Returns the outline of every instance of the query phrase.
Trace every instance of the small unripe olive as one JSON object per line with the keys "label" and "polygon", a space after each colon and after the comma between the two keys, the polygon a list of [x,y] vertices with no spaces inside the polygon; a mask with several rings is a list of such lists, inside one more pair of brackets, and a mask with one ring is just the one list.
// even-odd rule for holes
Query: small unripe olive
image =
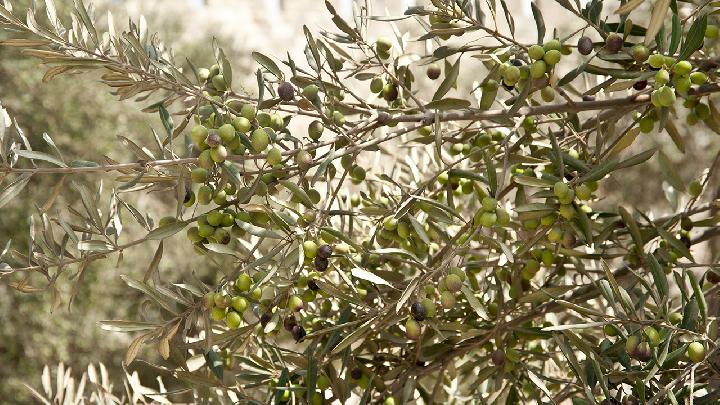
{"label": "small unripe olive", "polygon": [[671,87],[667,86],[661,86],[657,91],[658,96],[658,101],[661,106],[668,107],[672,106],[676,100],[676,96],[674,91]]}
{"label": "small unripe olive", "polygon": [[419,339],[421,331],[421,327],[418,322],[409,317],[405,324],[407,338],[414,340]]}
{"label": "small unripe olive", "polygon": [[640,342],[640,338],[638,336],[634,335],[630,335],[627,339],[625,344],[625,348],[626,352],[630,357],[634,357],[634,354]]}
{"label": "small unripe olive", "polygon": [[390,396],[384,400],[383,405],[397,405],[397,403],[394,397]]}
{"label": "small unripe olive", "polygon": [[690,81],[694,84],[699,85],[704,84],[707,80],[707,76],[705,73],[701,72],[692,72],[689,76]]}
{"label": "small unripe olive", "polygon": [[719,31],[718,26],[712,24],[708,24],[705,29],[704,36],[707,38],[713,39],[718,37],[718,35]]}
{"label": "small unripe olive", "polygon": [[214,320],[219,321],[224,319],[226,315],[226,308],[214,307],[211,311],[211,318]]}
{"label": "small unripe olive", "polygon": [[267,153],[267,155],[266,160],[269,165],[273,166],[282,162],[282,154],[280,150],[280,149],[273,147]]}
{"label": "small unripe olive", "polygon": [[266,149],[270,142],[269,136],[267,132],[262,128],[258,128],[252,132],[251,139],[251,143],[255,152],[261,152]]}
{"label": "small unripe olive", "polygon": [[389,51],[392,47],[392,41],[390,38],[384,37],[380,37],[375,41],[376,49],[380,52],[385,52]]}
{"label": "small unripe olive", "polygon": [[249,131],[252,127],[250,120],[244,117],[240,116],[241,117],[235,117],[232,121],[232,125],[234,129],[240,132],[245,133]]}
{"label": "small unripe olive", "polygon": [[431,318],[435,317],[436,313],[436,305],[432,299],[428,298],[424,298],[422,301],[422,305],[425,309],[427,317],[427,318]]}
{"label": "small unripe olive", "polygon": [[343,114],[339,111],[333,111],[332,114],[332,120],[334,124],[338,126],[342,126],[345,124],[346,120]]}
{"label": "small unripe olive", "polygon": [[564,197],[568,194],[570,190],[569,186],[565,183],[561,181],[559,181],[554,184],[553,191],[555,195],[559,198]]}
{"label": "small unripe olive", "polygon": [[576,188],[575,191],[577,197],[581,200],[587,200],[591,198],[592,192],[589,187],[585,184],[582,184]]}
{"label": "small unripe olive", "polygon": [[196,167],[198,168],[194,168],[191,172],[191,181],[195,183],[204,183],[207,181],[208,175],[208,171],[205,169],[201,167]]}
{"label": "small unripe olive", "polygon": [[520,69],[516,66],[511,65],[507,67],[503,73],[503,78],[508,82],[516,83],[520,78]]}
{"label": "small unripe olive", "polygon": [[552,102],[555,98],[555,91],[552,87],[548,86],[547,86],[541,89],[541,98],[546,102]]}
{"label": "small unripe olive", "polygon": [[561,204],[559,210],[559,214],[564,218],[569,220],[573,218],[575,215],[575,209],[572,204]]}
{"label": "small unripe olive", "polygon": [[497,208],[496,211],[497,221],[497,225],[502,226],[507,226],[510,222],[510,215],[506,210],[502,208]]}
{"label": "small unripe olive", "polygon": [[665,64],[665,58],[663,55],[659,54],[652,54],[654,55],[650,55],[648,59],[648,63],[652,68],[659,69]]}
{"label": "small unripe olive", "polygon": [[695,180],[688,185],[688,193],[694,198],[696,198],[700,196],[703,188],[701,183],[699,181]]}
{"label": "small unripe olive", "polygon": [[352,168],[352,169],[350,174],[353,180],[357,182],[362,182],[366,177],[366,173],[365,169],[360,166],[356,165]]}
{"label": "small unripe olive", "polygon": [[202,241],[203,237],[199,235],[199,228],[197,227],[190,227],[186,232],[187,238],[193,243],[197,243],[201,241]]}
{"label": "small unripe olive", "polygon": [[371,80],[370,85],[370,89],[372,93],[379,93],[384,90],[383,89],[385,85],[385,84],[384,80],[380,77],[375,77]]}
{"label": "small unripe olive", "polygon": [[664,69],[659,69],[661,70],[658,70],[655,76],[655,82],[660,85],[664,85],[668,83],[670,79],[670,76],[668,71]]}
{"label": "small unripe olive", "polygon": [[562,46],[561,42],[557,39],[553,39],[549,41],[542,45],[546,53],[549,51],[554,50],[560,51],[562,47]]}
{"label": "small unripe olive", "polygon": [[312,84],[303,88],[302,93],[303,96],[309,100],[314,100],[317,98],[319,91],[319,87],[316,85]]}
{"label": "small unripe olive", "polygon": [[540,45],[533,45],[528,48],[528,56],[529,58],[534,60],[538,60],[542,59],[545,53],[545,49]]}
{"label": "small unripe olive", "polygon": [[661,338],[660,334],[654,327],[650,326],[649,326],[643,329],[643,331],[651,347],[657,347],[660,343]]}
{"label": "small unripe olive", "polygon": [[686,354],[691,361],[695,363],[702,362],[705,358],[705,346],[700,342],[693,342],[689,344]]}
{"label": "small unripe olive", "polygon": [[202,151],[198,157],[198,166],[199,166],[204,169],[210,169],[214,164],[215,163],[212,158],[211,152],[210,148]]}
{"label": "small unripe olive", "polygon": [[678,93],[684,94],[688,92],[691,86],[691,81],[688,76],[683,76],[675,75],[673,79],[674,86]]}
{"label": "small unripe olive", "polygon": [[649,53],[648,48],[641,44],[637,44],[639,45],[635,45],[632,49],[632,56],[635,61],[639,63],[645,62],[648,58],[649,57]]}
{"label": "small unripe olive", "polygon": [[316,388],[317,388],[322,391],[327,390],[331,385],[331,381],[326,375],[322,374],[317,377],[316,384]]}
{"label": "small unripe olive", "polygon": [[212,78],[212,83],[216,90],[220,92],[225,92],[228,88],[228,86],[223,75],[222,74],[218,74]]}
{"label": "small unripe olive", "polygon": [[187,189],[185,195],[184,201],[183,202],[185,207],[190,207],[194,205],[195,203],[195,194],[191,189]]}
{"label": "small unripe olive", "polygon": [[305,257],[312,259],[316,257],[318,253],[318,246],[314,241],[308,240],[303,243],[303,249]]}
{"label": "small unripe olive", "polygon": [[[237,312],[233,311],[229,311],[226,316],[225,320],[228,327],[232,329],[237,329],[240,325],[242,321],[242,319],[241,315]],[[239,298],[241,297],[236,297]]]}
{"label": "small unripe olive", "polygon": [[451,309],[455,306],[456,302],[456,300],[454,294],[449,291],[445,291],[441,293],[440,300],[442,307],[446,309]]}
{"label": "small unripe olive", "polygon": [[458,275],[454,274],[450,274],[445,277],[444,282],[445,286],[449,292],[457,292],[461,290],[462,286],[462,281],[460,277]]}
{"label": "small unripe olive", "polygon": [[227,157],[227,152],[226,148],[222,145],[219,145],[212,149],[211,149],[210,153],[211,157],[214,162],[220,163],[224,162]]}
{"label": "small unripe olive", "polygon": [[204,205],[205,205],[209,204],[212,200],[213,194],[213,190],[211,186],[207,185],[204,185],[198,188],[198,190],[197,199],[199,204]]}
{"label": "small unripe olive", "polygon": [[582,36],[578,41],[577,47],[579,52],[583,55],[588,55],[592,52],[593,48],[593,44],[592,40],[588,37],[586,36]]}
{"label": "small unripe olive", "polygon": [[531,66],[530,67],[530,72],[529,70],[530,75],[533,79],[537,79],[542,78],[545,74],[547,70],[547,66],[548,64],[543,60],[538,60],[534,62],[533,62]]}
{"label": "small unripe olive", "polygon": [[235,127],[231,124],[224,124],[217,131],[222,141],[226,143],[231,141],[235,136]]}
{"label": "small unripe olive", "polygon": [[398,89],[396,85],[392,83],[386,83],[383,89],[383,97],[386,101],[390,102],[395,100],[398,98],[399,94]]}
{"label": "small unripe olive", "polygon": [[310,138],[316,141],[319,140],[324,130],[324,126],[321,121],[317,120],[316,120],[312,122],[311,122],[308,127],[308,134]]}
{"label": "small unripe olive", "polygon": [[685,60],[677,62],[673,67],[673,70],[675,74],[682,75],[688,75],[692,70],[692,66],[690,62]]}
{"label": "small unripe olive", "polygon": [[428,78],[432,80],[436,80],[441,74],[441,69],[439,65],[434,63],[428,65],[426,72]]}
{"label": "small unripe olive", "polygon": [[552,66],[556,64],[560,61],[562,55],[560,51],[556,50],[550,50],[545,53],[546,54],[542,57],[546,64]]}
{"label": "small unripe olive", "polygon": [[192,128],[191,134],[191,138],[194,144],[199,146],[202,142],[203,144],[209,133],[209,129],[202,125],[198,125]]}
{"label": "small unripe olive", "polygon": [[479,222],[483,227],[493,227],[497,222],[497,214],[493,212],[483,212],[480,217]]}

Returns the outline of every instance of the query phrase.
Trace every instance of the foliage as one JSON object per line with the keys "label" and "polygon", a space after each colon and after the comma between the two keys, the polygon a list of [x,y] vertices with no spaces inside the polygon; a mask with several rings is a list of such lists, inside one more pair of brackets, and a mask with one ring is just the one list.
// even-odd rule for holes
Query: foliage
{"label": "foliage", "polygon": [[[550,34],[542,10],[533,4],[537,44],[516,40],[514,17],[505,2],[441,1],[408,9],[404,16],[378,17],[361,1],[351,22],[325,2],[336,29],[315,34],[305,27],[306,61],[278,60],[258,51],[251,54],[257,63],[257,96],[233,92],[233,68],[224,51],[214,43],[215,66],[181,68],[168,48],[141,23],[118,33],[109,14],[108,31],[101,33],[81,0],[68,20],[58,16],[52,0],[45,0],[47,24],[40,24],[33,9],[22,20],[6,0],[0,18],[15,37],[0,42],[38,59],[48,68],[45,78],[99,71],[115,96],[143,103],[143,111],[157,114],[164,129],[142,144],[120,136],[121,148],[134,154],[135,162],[69,160],[47,136],[50,153],[33,150],[17,123],[0,114],[0,170],[6,174],[0,207],[12,201],[34,177],[118,172],[115,184],[59,183],[49,195],[49,207],[61,193],[75,193],[81,200],[53,216],[47,209],[31,214],[31,248],[27,254],[9,244],[2,253],[2,278],[20,293],[51,292],[57,305],[63,300],[56,284],[66,275],[80,286],[89,264],[146,244],[158,247],[141,280],[124,275],[125,284],[144,295],[139,320],[104,320],[102,329],[134,334],[124,362],[132,365],[144,344],[156,348],[162,364],[142,363],[164,377],[160,391],[170,400],[320,403],[355,399],[366,402],[572,403],[715,403],[720,392],[709,383],[718,370],[716,350],[718,259],[696,260],[719,234],[718,195],[710,192],[720,170],[718,152],[693,182],[683,182],[668,156],[640,133],[666,133],[679,151],[685,152],[684,128],[694,126],[720,132],[720,116],[712,98],[717,91],[715,5],[656,0],[645,26],[635,25],[628,15],[644,20],[643,1],[628,1],[608,14],[601,0],[593,0],[584,8],[565,0],[556,2],[583,26],[574,32]],[[657,159],[664,182],[647,179],[642,187],[663,187],[674,210],[666,216],[622,205],[613,210],[598,209],[608,181],[622,182],[624,170]],[[184,231],[187,245],[225,276],[212,285],[193,275],[182,277],[162,269],[165,246]],[[135,207],[133,199],[146,194],[175,198],[174,215],[155,219]],[[432,45],[426,54],[396,27],[404,19],[426,30],[418,39]],[[374,24],[391,24],[396,37],[369,39]],[[456,85],[466,72],[483,72],[470,90]],[[143,229],[142,238],[128,238],[128,227]],[[165,382],[181,388],[164,391]],[[508,30],[496,28],[503,18]]]}

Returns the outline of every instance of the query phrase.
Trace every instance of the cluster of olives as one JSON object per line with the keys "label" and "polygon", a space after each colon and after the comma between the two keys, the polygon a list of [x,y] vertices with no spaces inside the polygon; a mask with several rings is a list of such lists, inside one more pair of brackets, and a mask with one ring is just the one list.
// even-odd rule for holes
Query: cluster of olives
{"label": "cluster of olives", "polygon": [[[457,28],[461,26],[458,20],[462,18],[464,14],[462,8],[457,4],[453,2],[447,2],[450,4],[444,4],[437,2],[433,3],[438,7],[437,12],[429,15],[429,22],[432,30],[444,30],[453,28]],[[452,35],[448,33],[442,33],[437,36],[444,40],[448,40]],[[462,35],[462,31],[459,31],[455,34],[458,36]]]}
{"label": "cluster of olives", "polygon": [[[653,326],[646,326],[642,330],[628,336],[625,341],[625,352],[629,358],[635,359],[641,362],[647,362],[653,359],[653,354],[665,339],[668,338],[668,333]],[[680,350],[682,347],[670,352],[666,360],[666,364],[672,364],[682,359],[683,354],[686,360],[696,363],[702,362],[705,358],[705,347],[702,342],[694,341],[689,343],[684,351]],[[620,332],[616,326],[612,324],[608,324],[604,326],[605,334],[610,337],[618,336]],[[669,319],[671,323],[676,324],[682,320],[682,315],[676,312],[669,314]],[[601,343],[601,350],[609,350],[612,346],[611,341],[605,340]]]}
{"label": "cluster of olives", "polygon": [[[247,273],[241,273],[234,283],[233,288],[229,288],[228,291],[216,292],[209,292],[203,298],[203,304],[206,309],[210,311],[210,315],[213,320],[220,321],[224,320],[228,328],[234,329],[239,328],[243,320],[243,315],[249,305],[249,302],[259,302],[262,298],[263,291],[260,287],[252,288],[254,284],[260,280],[253,280]],[[261,273],[256,274],[261,275]]]}
{"label": "cluster of olives", "polygon": [[484,197],[482,201],[481,207],[474,217],[474,225],[490,228],[497,225],[502,227],[507,226],[510,222],[510,214],[504,208],[498,207],[498,203],[496,199],[491,197]]}
{"label": "cluster of olives", "polygon": [[405,325],[406,335],[409,339],[415,340],[420,337],[422,328],[420,323],[429,318],[434,318],[437,313],[437,308],[435,300],[439,298],[440,304],[444,310],[451,310],[456,304],[456,294],[461,290],[466,279],[466,275],[459,267],[453,267],[446,276],[441,279],[438,284],[437,289],[432,285],[426,285],[421,291],[422,299],[411,304],[410,309],[410,316],[406,321]]}

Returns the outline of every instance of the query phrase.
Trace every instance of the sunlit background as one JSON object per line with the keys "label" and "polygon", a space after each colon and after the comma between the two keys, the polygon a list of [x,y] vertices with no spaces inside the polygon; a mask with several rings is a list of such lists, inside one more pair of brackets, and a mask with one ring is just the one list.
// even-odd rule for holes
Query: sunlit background
{"label": "sunlit background", "polygon": [[[119,279],[120,274],[143,275],[156,246],[145,246],[125,253],[123,262],[104,261],[93,264],[78,287],[76,301],[68,309],[68,300],[76,280],[62,280],[61,306],[50,314],[51,294],[21,295],[0,282],[0,404],[31,404],[24,382],[37,387],[44,364],[63,362],[77,370],[85,369],[89,363],[103,362],[115,373],[121,373],[120,365],[131,337],[100,330],[96,323],[103,319],[132,319],[141,317],[140,296],[126,287]],[[301,32],[304,24],[315,32],[332,28],[324,0],[100,0],[94,2],[96,15],[103,25],[108,11],[112,12],[119,27],[130,17],[136,20],[143,14],[153,32],[174,49],[179,64],[188,58],[198,67],[213,64],[213,37],[233,60],[239,89],[251,94],[256,92],[254,64],[249,52],[256,50],[278,58],[285,58],[288,53],[304,64],[305,39]],[[48,132],[68,157],[99,161],[105,154],[122,161],[116,146],[116,134],[146,141],[152,127],[159,129],[158,117],[138,112],[140,106],[129,102],[119,103],[93,76],[62,77],[44,85],[41,81],[43,72],[34,61],[13,50],[0,47],[0,102],[27,132],[31,140],[38,139],[43,132]],[[28,220],[38,195],[43,196],[58,178],[36,179],[17,200],[3,208],[0,218],[0,244],[11,238],[17,250],[27,246]],[[641,169],[623,171],[639,186],[631,190],[615,189],[612,181],[605,185],[606,205],[612,207],[619,197],[642,208],[653,207],[659,214],[671,207],[665,196],[641,192],[643,183],[660,179],[658,167],[645,166]],[[164,277],[179,279],[193,271],[202,279],[212,282],[222,274],[222,269],[210,267],[199,258],[187,255],[185,246],[167,247],[161,270]],[[687,139],[688,154],[697,158],[677,166],[678,174],[685,179],[700,176],[696,169],[718,142],[718,136],[698,127]],[[507,1],[516,21],[518,38],[534,41],[535,27],[527,0]],[[555,27],[563,36],[583,28],[570,25],[553,1],[541,0],[537,4],[551,11],[545,16],[549,34]],[[423,4],[420,0],[367,0],[373,7],[373,15],[400,15],[407,7]],[[137,207],[157,219],[174,211],[174,202],[146,195],[137,201]],[[665,147],[672,158],[681,158],[670,148],[667,135],[657,134],[643,144],[645,148],[655,144]],[[335,7],[347,19],[353,18],[352,0],[332,0]],[[466,87],[482,78],[483,71],[464,71],[460,77]],[[378,23],[373,35],[394,35],[389,23]],[[55,0],[61,13],[67,15],[72,0]],[[33,2],[10,0],[17,11],[28,7]],[[158,358],[151,347],[143,349],[139,357]],[[416,24],[408,39],[416,38],[421,32]],[[396,23],[404,31],[411,25],[405,21]],[[89,177],[81,180],[96,183],[98,179]],[[112,176],[104,176],[103,182],[112,182]],[[500,17],[499,27],[507,25]]]}

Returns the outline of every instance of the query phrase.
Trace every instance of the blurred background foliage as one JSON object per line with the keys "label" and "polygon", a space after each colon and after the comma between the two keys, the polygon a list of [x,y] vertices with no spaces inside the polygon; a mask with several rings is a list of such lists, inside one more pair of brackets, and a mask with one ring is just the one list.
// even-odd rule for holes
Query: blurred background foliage
{"label": "blurred background foliage", "polygon": [[[111,260],[96,262],[87,270],[71,309],[67,302],[74,282],[60,282],[62,303],[52,314],[52,294],[20,294],[0,283],[0,387],[0,404],[24,404],[32,402],[24,384],[37,386],[44,365],[62,362],[76,370],[84,370],[88,364],[101,362],[108,366],[111,375],[122,375],[121,364],[131,337],[100,330],[96,322],[105,319],[134,319],[141,312],[139,296],[120,280],[120,273],[142,277],[157,245],[147,244],[126,252],[120,265]],[[302,61],[302,24],[322,26],[327,19],[322,1],[310,0],[284,1],[279,0],[225,1],[168,0],[144,1],[99,0],[94,2],[96,16],[102,16],[111,10],[117,24],[144,15],[151,30],[173,49],[178,63],[187,68],[185,57],[198,66],[208,66],[213,63],[212,38],[221,43],[232,62],[241,88],[255,89],[250,50],[259,49],[281,57],[287,50]],[[25,132],[35,149],[45,150],[42,133],[48,133],[66,157],[101,162],[106,154],[121,163],[133,158],[117,147],[117,135],[122,135],[146,145],[153,145],[151,128],[161,131],[157,115],[139,112],[140,105],[130,101],[118,102],[99,81],[98,76],[62,77],[48,83],[41,82],[45,71],[35,61],[10,48],[2,47],[0,51],[0,101]],[[622,200],[659,216],[671,210],[671,197],[654,192],[664,176],[656,158],[649,163],[622,171],[623,181],[608,180],[599,194],[605,195],[606,208],[611,208]],[[633,147],[637,152],[654,144],[662,148],[674,164],[673,168],[686,183],[701,175],[700,168],[706,166],[720,143],[720,136],[703,127],[680,128],[690,159],[683,160],[666,134],[644,135],[658,137],[647,142],[638,142]],[[4,207],[0,216],[0,244],[12,239],[15,248],[22,251],[28,240],[28,216],[34,206],[40,206],[62,176],[34,176],[31,184],[15,201]],[[183,246],[166,245],[161,272],[165,278],[180,280],[192,271],[207,282],[214,282],[219,270],[186,253]],[[137,208],[156,219],[171,214],[175,205],[172,195],[143,195],[133,201]],[[400,11],[416,1],[374,1],[378,10]],[[105,187],[112,187],[112,176],[75,177],[96,189],[102,180]],[[60,15],[68,15],[72,0],[55,0]],[[12,0],[17,11],[32,6],[32,0]],[[74,203],[59,197],[53,209]],[[347,14],[349,1],[333,1]],[[523,9],[520,0],[513,0],[510,9]],[[151,386],[153,373],[140,373]],[[620,184],[636,184],[632,189],[621,188]],[[559,31],[563,32],[562,21],[554,22]],[[144,353],[139,357],[152,358],[152,353]],[[143,232],[131,227],[127,232]],[[707,257],[718,256],[712,250]],[[467,88],[471,83],[458,83]],[[274,13],[282,13],[280,21]],[[0,31],[0,40],[7,35]],[[123,218],[126,224],[134,221]]]}

